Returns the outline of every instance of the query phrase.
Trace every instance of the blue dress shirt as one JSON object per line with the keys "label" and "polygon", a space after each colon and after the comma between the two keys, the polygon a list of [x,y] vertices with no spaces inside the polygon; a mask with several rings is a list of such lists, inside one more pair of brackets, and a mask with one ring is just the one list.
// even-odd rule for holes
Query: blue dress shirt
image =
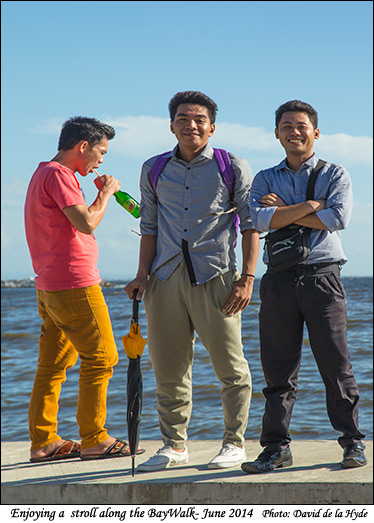
{"label": "blue dress shirt", "polygon": [[[344,264],[347,260],[341,245],[340,230],[345,229],[348,225],[351,216],[353,201],[351,181],[348,171],[342,166],[326,162],[325,166],[320,171],[316,181],[314,196],[314,200],[323,199],[327,201],[325,209],[316,213],[328,230],[311,229],[311,251],[309,257],[302,263],[306,264],[321,263],[337,263]],[[261,232],[271,231],[270,222],[277,207],[262,207],[259,201],[266,194],[275,193],[288,205],[298,204],[305,201],[307,184],[312,171],[317,164],[318,159],[314,153],[296,172],[288,167],[285,159],[279,165],[259,172],[255,177],[252,185],[250,199],[251,215],[254,227]],[[263,259],[264,263],[268,263],[267,251],[265,247]]]}

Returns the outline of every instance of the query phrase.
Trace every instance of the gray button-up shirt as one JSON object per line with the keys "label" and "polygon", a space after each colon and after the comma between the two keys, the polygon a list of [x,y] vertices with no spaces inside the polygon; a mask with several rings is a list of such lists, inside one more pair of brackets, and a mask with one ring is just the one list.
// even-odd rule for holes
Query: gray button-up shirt
{"label": "gray button-up shirt", "polygon": [[[319,173],[316,181],[314,199],[327,199],[326,209],[316,213],[328,230],[311,229],[311,251],[309,257],[305,260],[304,264],[339,262],[343,265],[347,260],[342,249],[339,231],[347,227],[351,216],[353,200],[350,176],[346,169],[342,166],[330,163],[326,163]],[[315,154],[300,167],[297,172],[290,169],[285,160],[276,166],[259,172],[255,177],[251,191],[251,215],[255,228],[260,231],[271,231],[270,222],[277,207],[262,207],[259,201],[261,197],[272,192],[276,194],[288,205],[305,202],[307,185],[311,172],[319,161]],[[268,256],[265,248],[263,261],[268,264]]]}
{"label": "gray button-up shirt", "polygon": [[150,182],[149,175],[156,156],[143,163],[140,186],[141,193],[140,214],[140,229],[142,234],[157,236],[157,253],[151,268],[161,280],[166,280],[183,259],[182,240],[187,241],[189,253],[196,278],[196,283],[201,284],[234,268],[236,264],[234,246],[236,235],[233,212],[227,213],[235,205],[240,221],[240,231],[254,228],[250,216],[250,189],[253,178],[251,168],[245,160],[229,153],[235,177],[233,200],[231,198],[216,161],[212,147],[208,143],[199,156],[188,163],[176,157],[178,146],[170,153],[171,157],[158,179],[156,197]]}

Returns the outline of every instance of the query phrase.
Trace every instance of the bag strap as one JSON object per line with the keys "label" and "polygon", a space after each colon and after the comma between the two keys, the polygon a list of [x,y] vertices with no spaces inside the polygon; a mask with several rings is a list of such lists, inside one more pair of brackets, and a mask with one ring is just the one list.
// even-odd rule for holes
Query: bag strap
{"label": "bag strap", "polygon": [[213,148],[214,154],[216,160],[222,176],[227,187],[229,191],[230,195],[232,195],[234,187],[235,176],[233,171],[231,161],[227,151],[223,149],[219,149]]}
{"label": "bag strap", "polygon": [[313,200],[314,198],[314,190],[317,177],[319,173],[322,168],[327,162],[323,160],[320,159],[315,167],[312,172],[309,179],[306,192],[306,200]]}
{"label": "bag strap", "polygon": [[[223,179],[227,187],[231,198],[233,194],[234,188],[235,177],[230,158],[228,153],[226,150],[213,148],[214,156],[216,160]],[[163,153],[157,157],[150,171],[150,180],[155,196],[157,197],[156,187],[158,179],[170,158],[171,151]],[[239,225],[239,217],[235,211],[234,214],[234,223],[237,235],[238,237]]]}
{"label": "bag strap", "polygon": [[[226,150],[213,148],[214,154],[216,160],[223,179],[230,193],[230,197],[233,198],[234,190],[235,177],[230,158],[228,153]],[[236,232],[237,238],[239,234],[239,226],[240,220],[238,215],[234,210],[234,224]],[[237,239],[234,243],[234,249],[237,244]]]}
{"label": "bag strap", "polygon": [[168,152],[163,153],[157,157],[151,169],[150,176],[150,181],[154,191],[155,195],[157,195],[156,190],[157,182],[159,177],[165,166],[170,159],[170,155],[171,151],[166,151]]}
{"label": "bag strap", "polygon": [[[235,177],[234,174],[229,156],[226,150],[222,149],[217,149],[213,149],[215,158],[224,181],[229,191],[230,195],[233,193]],[[156,188],[158,179],[161,173],[170,159],[170,155],[171,151],[166,151],[168,152],[163,153],[157,157],[151,169],[150,176],[150,181],[152,185],[155,195],[156,193]]]}

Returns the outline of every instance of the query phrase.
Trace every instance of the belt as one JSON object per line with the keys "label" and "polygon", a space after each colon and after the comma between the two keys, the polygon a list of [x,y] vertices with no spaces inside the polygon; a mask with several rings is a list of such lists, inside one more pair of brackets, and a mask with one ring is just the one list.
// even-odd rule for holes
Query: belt
{"label": "belt", "polygon": [[282,271],[276,271],[268,264],[268,272],[273,273],[290,273],[298,275],[299,274],[308,274],[325,273],[337,271],[341,272],[340,271],[341,267],[340,263],[336,262],[337,263],[326,263],[304,264],[300,264],[286,270]]}

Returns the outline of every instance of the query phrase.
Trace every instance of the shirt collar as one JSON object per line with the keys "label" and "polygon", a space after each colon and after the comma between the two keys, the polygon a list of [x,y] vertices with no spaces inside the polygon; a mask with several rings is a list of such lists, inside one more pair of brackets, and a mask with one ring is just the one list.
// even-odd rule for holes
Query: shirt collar
{"label": "shirt collar", "polygon": [[[197,157],[193,159],[191,163],[199,161],[205,158],[212,159],[214,155],[214,153],[213,149],[209,143],[207,143],[207,144],[201,152]],[[178,149],[178,143],[174,148],[171,153],[171,157],[176,160],[180,160],[177,155]]]}
{"label": "shirt collar", "polygon": [[[314,169],[318,163],[318,159],[315,153],[313,153],[313,154],[307,161],[302,164],[299,170],[300,171],[306,169]],[[277,167],[276,165],[276,170],[280,171],[285,169],[294,172],[288,166],[285,158]]]}

